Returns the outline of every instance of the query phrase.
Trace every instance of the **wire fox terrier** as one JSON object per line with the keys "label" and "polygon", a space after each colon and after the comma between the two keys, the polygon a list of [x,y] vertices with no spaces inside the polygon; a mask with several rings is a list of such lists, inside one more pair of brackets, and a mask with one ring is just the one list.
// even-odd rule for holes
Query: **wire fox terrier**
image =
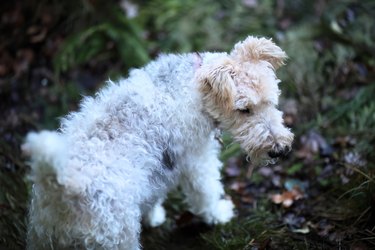
{"label": "wire fox terrier", "polygon": [[165,221],[165,211],[162,204],[169,190],[180,184],[186,196],[186,201],[192,212],[202,217],[209,224],[226,223],[234,216],[232,200],[224,198],[224,189],[219,177],[222,164],[218,158],[220,146],[215,137],[215,131],[219,128],[230,132],[252,160],[269,161],[290,151],[293,135],[283,124],[282,112],[277,109],[280,92],[275,70],[281,66],[287,55],[270,40],[250,36],[242,42],[237,43],[230,53],[194,53],[178,55],[164,55],[140,69],[131,70],[129,77],[115,83],[111,82],[94,97],[85,97],[78,112],[74,112],[62,119],[60,131],[54,132],[28,133],[23,149],[31,158],[31,178],[34,184],[29,215],[28,249],[121,249],[130,250],[141,249],[140,243],[141,219],[152,226],[158,226]]}

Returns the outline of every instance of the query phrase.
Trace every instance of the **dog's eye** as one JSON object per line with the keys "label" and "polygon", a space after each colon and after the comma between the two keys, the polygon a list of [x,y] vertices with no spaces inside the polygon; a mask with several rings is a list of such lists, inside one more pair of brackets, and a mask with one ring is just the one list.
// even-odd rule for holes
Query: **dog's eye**
{"label": "dog's eye", "polygon": [[244,108],[246,109],[239,109],[238,111],[243,114],[251,114],[251,110],[248,108]]}

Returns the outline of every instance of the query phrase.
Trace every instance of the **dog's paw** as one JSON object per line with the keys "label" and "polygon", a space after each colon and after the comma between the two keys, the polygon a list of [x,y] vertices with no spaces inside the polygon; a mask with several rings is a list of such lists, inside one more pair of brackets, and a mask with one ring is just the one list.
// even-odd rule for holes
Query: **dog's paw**
{"label": "dog's paw", "polygon": [[146,218],[146,223],[151,227],[155,227],[159,226],[165,222],[166,218],[166,214],[165,210],[162,205],[158,204],[157,204],[150,210]]}
{"label": "dog's paw", "polygon": [[223,199],[222,199],[218,201],[218,202],[204,217],[205,221],[210,224],[223,224],[229,222],[234,216],[234,205],[231,200]]}

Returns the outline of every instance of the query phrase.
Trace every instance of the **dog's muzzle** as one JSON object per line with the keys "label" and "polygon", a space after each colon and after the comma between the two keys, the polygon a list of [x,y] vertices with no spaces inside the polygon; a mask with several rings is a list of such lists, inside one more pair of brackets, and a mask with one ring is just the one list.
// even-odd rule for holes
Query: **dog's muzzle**
{"label": "dog's muzzle", "polygon": [[286,156],[290,151],[292,149],[288,146],[284,146],[286,147],[281,148],[283,147],[276,147],[276,149],[272,150],[267,153],[270,158],[277,158],[282,156]]}

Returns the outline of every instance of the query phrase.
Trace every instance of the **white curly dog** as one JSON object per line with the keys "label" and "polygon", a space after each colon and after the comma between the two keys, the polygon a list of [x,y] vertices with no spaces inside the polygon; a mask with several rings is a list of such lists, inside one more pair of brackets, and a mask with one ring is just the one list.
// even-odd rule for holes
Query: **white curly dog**
{"label": "white curly dog", "polygon": [[222,164],[218,158],[220,147],[215,137],[215,130],[220,129],[228,130],[253,160],[268,161],[289,151],[294,136],[283,124],[282,113],[277,108],[280,92],[275,71],[282,64],[287,55],[269,39],[250,37],[238,43],[230,53],[196,53],[177,55],[164,55],[140,69],[131,70],[129,78],[110,83],[94,97],[85,97],[78,112],[74,112],[65,117],[58,132],[28,133],[23,151],[30,156],[31,177],[34,184],[29,215],[28,249],[118,249],[131,250],[140,249],[141,218],[151,226],[157,226],[165,221],[165,213],[162,204],[169,190],[180,184],[186,196],[186,200],[192,212],[200,216],[209,224],[226,223],[234,216],[232,201],[224,198],[223,186],[220,181],[220,171]]}

